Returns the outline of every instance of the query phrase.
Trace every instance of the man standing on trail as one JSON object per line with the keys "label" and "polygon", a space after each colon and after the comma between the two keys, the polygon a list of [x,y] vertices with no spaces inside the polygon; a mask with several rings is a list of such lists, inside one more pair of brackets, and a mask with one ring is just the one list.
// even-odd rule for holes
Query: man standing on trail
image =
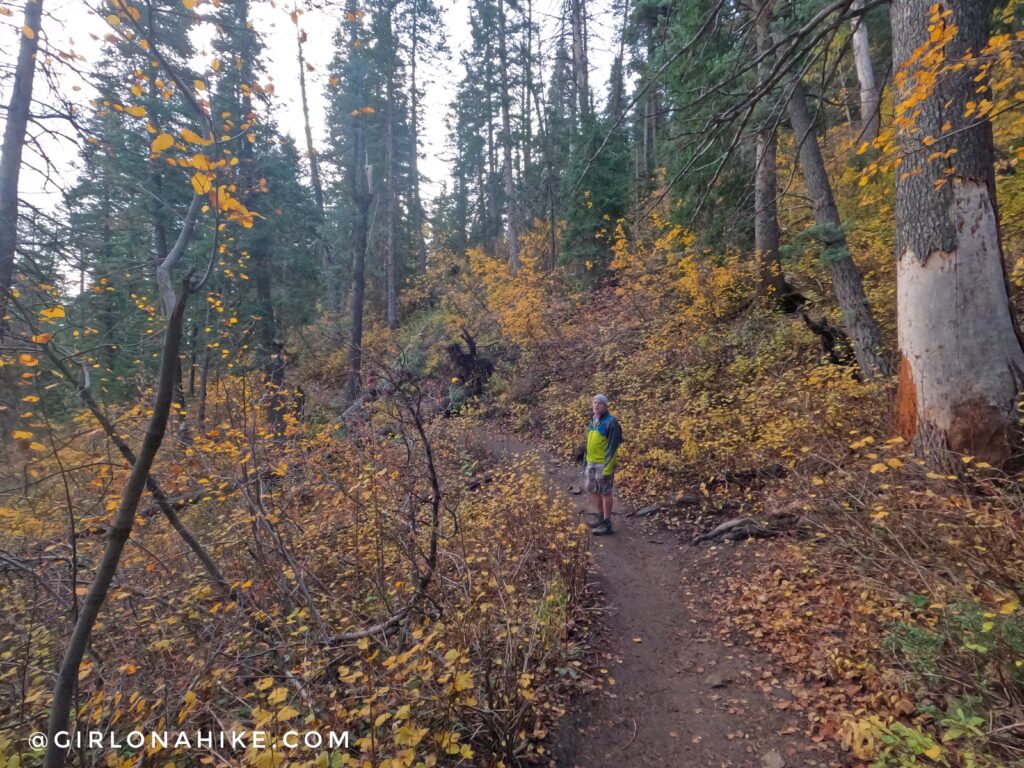
{"label": "man standing on trail", "polygon": [[604,394],[597,394],[592,401],[592,415],[587,427],[585,461],[585,481],[586,489],[594,501],[598,512],[598,519],[592,526],[593,535],[607,535],[613,533],[611,521],[613,498],[614,471],[617,463],[617,452],[622,440],[621,428],[616,418],[609,412],[608,399]]}

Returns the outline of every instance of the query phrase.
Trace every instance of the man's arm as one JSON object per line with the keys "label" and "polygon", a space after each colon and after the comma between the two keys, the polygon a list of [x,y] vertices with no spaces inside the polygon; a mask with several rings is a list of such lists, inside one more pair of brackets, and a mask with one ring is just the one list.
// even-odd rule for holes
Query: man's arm
{"label": "man's arm", "polygon": [[605,469],[604,474],[610,474],[613,467],[612,463],[616,455],[618,448],[622,441],[622,435],[621,428],[617,420],[613,417],[609,426],[607,438],[608,442],[605,457]]}

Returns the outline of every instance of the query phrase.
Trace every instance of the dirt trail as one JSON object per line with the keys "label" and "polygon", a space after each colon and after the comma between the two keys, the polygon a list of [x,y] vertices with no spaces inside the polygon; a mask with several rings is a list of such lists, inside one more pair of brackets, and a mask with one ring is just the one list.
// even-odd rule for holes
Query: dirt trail
{"label": "dirt trail", "polygon": [[[577,697],[549,741],[558,766],[565,768],[638,768],[647,766],[673,768],[776,768],[837,765],[833,756],[803,736],[804,716],[776,708],[793,697],[770,672],[765,657],[721,638],[722,618],[697,607],[712,561],[739,556],[734,550],[714,551],[682,545],[677,534],[625,516],[632,509],[617,497],[616,532],[611,536],[594,538],[597,586],[608,609],[602,634],[593,641],[601,651],[601,664],[616,682],[602,691]],[[586,497],[569,495],[567,487],[580,484],[580,472],[541,453],[551,484],[580,511],[589,503]],[[537,452],[518,439],[491,437],[494,453],[512,455]]]}

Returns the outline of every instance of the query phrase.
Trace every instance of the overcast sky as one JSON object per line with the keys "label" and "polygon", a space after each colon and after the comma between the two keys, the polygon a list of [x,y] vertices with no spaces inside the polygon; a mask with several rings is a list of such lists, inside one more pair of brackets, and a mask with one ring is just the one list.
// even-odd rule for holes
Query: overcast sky
{"label": "overcast sky", "polygon": [[[441,0],[451,53],[446,62],[434,62],[417,70],[426,95],[422,101],[421,154],[420,172],[430,181],[424,191],[426,199],[434,196],[448,173],[445,117],[463,71],[459,53],[467,45],[469,33],[468,3]],[[266,45],[265,70],[275,80],[274,114],[280,129],[294,138],[300,148],[305,149],[298,83],[298,68],[294,27],[288,16],[292,0],[273,6],[269,0],[253,0],[252,18]],[[82,0],[44,0],[43,38],[51,49],[70,50],[87,58],[76,65],[87,70],[100,56],[102,36],[110,31],[105,19]],[[314,135],[318,147],[323,147],[326,136],[324,128],[326,68],[333,55],[333,34],[337,27],[337,11],[306,10],[299,19],[309,38],[304,51],[308,62],[316,69],[307,78]],[[591,84],[597,94],[603,94],[621,20],[611,9],[612,0],[591,0]],[[21,0],[16,3],[0,0],[0,7],[11,9],[13,16],[0,17],[0,60],[8,73],[16,60],[23,8]],[[24,168],[20,186],[23,199],[48,209],[60,201],[59,189],[31,168]],[[59,170],[57,184],[69,187],[76,176],[77,145],[43,137],[42,145]],[[563,0],[534,0],[534,17],[541,25],[544,50],[548,51],[560,17]],[[71,70],[58,64],[60,90],[85,109],[92,94],[87,84]],[[51,89],[37,78],[36,106],[52,101]],[[0,99],[5,106],[11,89],[9,76],[0,85]],[[39,157],[29,149],[24,159],[28,165],[39,165]],[[201,61],[209,62],[212,52],[200,50]]]}

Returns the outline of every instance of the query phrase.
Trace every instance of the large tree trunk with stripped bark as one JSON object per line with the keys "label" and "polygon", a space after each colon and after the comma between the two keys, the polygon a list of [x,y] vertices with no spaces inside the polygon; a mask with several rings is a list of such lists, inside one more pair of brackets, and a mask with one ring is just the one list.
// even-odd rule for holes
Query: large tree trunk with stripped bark
{"label": "large tree trunk with stripped bark", "polygon": [[791,123],[798,143],[800,164],[807,185],[809,197],[814,201],[814,215],[822,250],[822,258],[829,268],[845,331],[851,340],[861,372],[868,379],[891,373],[890,363],[884,353],[880,332],[871,311],[864,289],[861,275],[850,252],[807,102],[806,90],[798,76],[793,80],[787,104]]}
{"label": "large tree trunk with stripped bark", "polygon": [[[970,455],[998,466],[1007,466],[1020,456],[1019,402],[1024,382],[1024,351],[1008,293],[995,192],[992,124],[964,116],[968,102],[981,99],[976,68],[970,66],[941,74],[928,98],[916,103],[917,121],[900,132],[904,162],[896,181],[898,337],[901,358],[896,413],[898,429],[913,442],[916,451],[940,468],[962,468],[958,455]],[[953,11],[945,21],[959,30],[946,49],[946,63],[960,61],[968,52],[978,53],[987,43],[993,4],[988,0],[944,0],[938,9]],[[916,50],[929,42],[932,0],[894,0],[891,10],[896,67],[906,66]],[[897,104],[920,89],[915,62],[897,93]],[[939,137],[938,142],[924,147],[926,137]]]}
{"label": "large tree trunk with stripped bark", "polygon": [[6,114],[6,124],[0,156],[0,340],[6,336],[7,328],[6,314],[8,298],[12,287],[17,240],[18,208],[18,186],[27,126],[30,114],[32,91],[35,72],[35,61],[42,15],[42,0],[27,0],[12,91]]}
{"label": "large tree trunk with stripped bark", "polygon": [[[861,17],[853,21],[852,46],[860,90],[860,116],[863,141],[872,142],[878,137],[880,123],[880,91],[876,83],[870,51],[870,42],[866,17]],[[852,9],[863,10],[865,4],[864,0],[853,0]]]}

